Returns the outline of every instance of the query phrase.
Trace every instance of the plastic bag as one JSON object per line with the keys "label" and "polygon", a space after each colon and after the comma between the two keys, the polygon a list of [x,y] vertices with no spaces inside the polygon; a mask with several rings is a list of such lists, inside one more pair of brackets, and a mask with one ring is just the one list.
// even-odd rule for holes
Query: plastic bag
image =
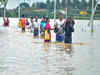
{"label": "plastic bag", "polygon": [[45,39],[46,40],[50,40],[50,33],[49,35],[48,30],[45,30],[44,40]]}
{"label": "plastic bag", "polygon": [[21,28],[22,26],[21,25],[21,21],[18,22],[18,27]]}

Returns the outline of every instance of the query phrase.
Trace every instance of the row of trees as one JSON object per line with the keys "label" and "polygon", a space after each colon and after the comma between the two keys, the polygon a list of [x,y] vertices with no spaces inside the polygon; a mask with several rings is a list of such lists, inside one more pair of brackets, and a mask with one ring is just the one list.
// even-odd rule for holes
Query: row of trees
{"label": "row of trees", "polygon": [[[57,8],[59,9],[59,8],[64,8],[67,7],[67,8],[80,8],[81,9],[91,8],[92,5],[92,0],[89,0],[88,3],[87,0],[82,0],[80,1],[80,0],[61,0],[61,1],[60,0],[56,0],[57,3]],[[48,4],[48,8],[52,8],[52,7],[55,7],[53,6],[54,5],[54,0],[52,1],[51,0],[47,0],[47,3],[46,4]],[[96,0],[94,0],[94,4],[96,4]],[[94,6],[95,6],[95,5]]]}
{"label": "row of trees", "polygon": [[[92,4],[92,0],[89,0],[87,3],[87,0],[80,0],[82,1],[78,0],[63,0],[59,1],[61,0],[56,0],[57,4],[56,2],[57,6],[57,9],[63,8],[67,8],[65,7],[70,8],[78,8],[82,9],[91,8]],[[33,3],[32,6],[32,8],[44,8],[53,9],[54,7],[54,2],[55,0],[50,1],[52,0],[47,0],[46,3],[40,2],[35,3],[37,4]],[[0,0],[0,3],[4,5],[6,7],[8,0]],[[29,8],[30,7],[28,3],[21,3],[21,6],[25,8],[25,7]],[[94,4],[96,4],[96,0],[94,0]]]}
{"label": "row of trees", "polygon": [[8,2],[8,0],[0,0],[0,8],[2,4],[3,5],[5,6],[3,7],[6,7]]}
{"label": "row of trees", "polygon": [[[28,14],[32,15],[29,13],[36,14],[37,14],[42,15],[40,13],[42,12],[40,11],[35,11],[35,9],[38,10],[38,9],[42,9],[42,8],[47,10],[43,12],[44,14],[47,13],[48,14],[49,12],[50,16],[52,13],[53,15],[54,3],[55,0],[46,0],[46,3],[42,2],[33,3],[31,7],[26,1],[25,3],[25,1],[20,4],[21,9],[21,13],[24,14],[27,12],[27,14]],[[86,10],[88,8],[90,12],[92,5],[92,0],[88,0],[90,1],[88,3],[87,0],[80,0],[82,1],[78,0],[56,0],[57,4],[56,2],[57,12],[58,13],[59,13],[59,9],[63,9],[67,7],[68,8],[72,8],[72,10],[75,9],[74,11],[76,11],[77,12],[78,11],[78,13],[76,14],[80,14],[79,13],[79,10],[75,10],[77,9],[79,9]],[[11,17],[15,16],[13,17],[18,16],[18,12],[19,8],[18,10],[19,5],[17,8],[10,10],[6,10],[6,14],[7,12],[6,17],[8,15],[9,16],[13,16]],[[4,5],[4,8],[1,8],[0,11],[0,16],[3,16],[4,15],[4,11],[3,11],[5,7],[6,9],[6,7],[8,0],[0,0],[0,6],[1,4]],[[97,8],[98,9],[100,9],[100,3]],[[96,0],[94,0],[94,4],[96,4]],[[69,12],[70,14],[70,11]]]}
{"label": "row of trees", "polygon": [[[83,9],[87,9],[87,8],[91,9],[92,5],[92,0],[89,0],[87,3],[87,0],[80,0],[82,1],[78,0],[72,0],[74,1],[70,0],[65,0],[59,1],[61,0],[56,0],[57,4],[56,2],[57,6],[56,4],[57,9],[66,8],[66,7],[69,8],[74,8]],[[46,3],[40,2],[34,3],[32,4],[32,8],[38,8],[36,9],[40,8],[44,8],[53,9],[54,7],[54,2],[55,0],[50,1],[52,0],[47,0]],[[30,7],[28,3],[21,3],[21,7],[28,8]],[[96,0],[94,0],[94,7],[96,3]],[[24,5],[24,6],[23,7],[23,5]]]}
{"label": "row of trees", "polygon": [[[0,0],[0,7],[3,5],[4,7],[4,16],[3,14],[4,18],[6,16],[6,12],[5,11],[6,11],[6,7],[8,2],[8,0]],[[1,9],[0,14],[1,17],[2,15],[3,10],[1,8],[0,11]]]}
{"label": "row of trees", "polygon": [[[57,9],[63,8],[67,8],[65,7],[70,8],[76,8],[83,9],[90,8],[91,10],[92,4],[92,0],[89,0],[87,3],[87,0],[80,0],[82,1],[78,0],[72,0],[74,1],[70,0],[63,0],[59,1],[61,0],[56,0],[57,4],[56,2],[57,6]],[[35,6],[35,4],[34,2],[32,6],[34,8],[35,7],[39,8],[40,7],[41,7],[42,4],[44,8],[53,9],[54,7],[54,2],[55,0],[50,1],[52,0],[47,0],[46,3],[41,3],[43,4],[39,3],[36,4],[38,6]],[[96,0],[94,0],[94,7],[96,3]],[[39,5],[40,5],[41,6],[39,6]]]}

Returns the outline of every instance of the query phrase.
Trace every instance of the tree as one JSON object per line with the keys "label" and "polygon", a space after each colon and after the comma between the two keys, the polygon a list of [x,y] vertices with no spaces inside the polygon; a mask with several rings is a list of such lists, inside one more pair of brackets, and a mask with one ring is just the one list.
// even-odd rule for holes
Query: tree
{"label": "tree", "polygon": [[[88,6],[91,10],[92,6],[92,0],[89,0],[88,5],[90,6]],[[96,0],[94,0],[94,8],[96,4]]]}
{"label": "tree", "polygon": [[1,2],[0,6],[3,5],[6,7],[8,2],[8,0],[0,0],[0,4]]}
{"label": "tree", "polygon": [[100,10],[100,4],[98,4],[97,9],[98,10]]}
{"label": "tree", "polygon": [[0,8],[2,4],[2,0],[0,0]]}
{"label": "tree", "polygon": [[42,2],[37,2],[37,4],[33,3],[32,6],[32,8],[42,9],[46,9],[47,8],[47,4]]}
{"label": "tree", "polygon": [[73,3],[74,7],[75,8],[80,8],[81,4],[80,6],[80,1],[78,0],[73,0],[74,5]]}
{"label": "tree", "polygon": [[71,1],[71,7],[74,8],[74,1]]}
{"label": "tree", "polygon": [[88,6],[91,10],[92,6],[92,0],[89,0],[88,5],[90,6]]}
{"label": "tree", "polygon": [[72,3],[71,0],[67,0],[67,8],[71,8],[72,7]]}
{"label": "tree", "polygon": [[49,10],[51,5],[50,0],[47,0],[47,2],[46,2],[48,6],[47,7]]}
{"label": "tree", "polygon": [[25,2],[23,3],[21,3],[20,6],[22,8],[30,8],[29,4]]}
{"label": "tree", "polygon": [[81,0],[81,9],[86,9],[88,5],[87,4],[86,0]]}
{"label": "tree", "polygon": [[41,3],[37,2],[36,7],[38,9],[40,9],[40,4]]}
{"label": "tree", "polygon": [[44,9],[45,8],[46,9],[47,8],[47,4],[46,4],[42,2],[40,2],[40,8]]}
{"label": "tree", "polygon": [[34,2],[32,5],[32,8],[36,8],[36,4]]}
{"label": "tree", "polygon": [[54,9],[54,1],[55,0],[51,1],[50,8],[50,9]]}
{"label": "tree", "polygon": [[61,5],[60,0],[55,1],[57,2],[57,9],[59,9]]}
{"label": "tree", "polygon": [[8,1],[9,0],[0,0],[1,4],[0,6],[3,5],[4,5],[4,18],[6,15],[6,8]]}
{"label": "tree", "polygon": [[96,4],[96,0],[94,0],[94,8]]}
{"label": "tree", "polygon": [[64,8],[66,7],[66,1],[68,0],[62,0],[61,4],[63,9]]}

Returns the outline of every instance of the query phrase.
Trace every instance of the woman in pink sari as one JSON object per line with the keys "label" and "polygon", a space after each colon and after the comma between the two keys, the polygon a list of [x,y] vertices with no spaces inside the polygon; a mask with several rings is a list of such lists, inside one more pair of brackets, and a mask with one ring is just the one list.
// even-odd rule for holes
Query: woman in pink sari
{"label": "woman in pink sari", "polygon": [[50,19],[48,17],[46,20],[46,24],[44,28],[44,41],[46,42],[50,42],[51,40],[51,30],[50,32],[51,28],[49,23],[50,21]]}

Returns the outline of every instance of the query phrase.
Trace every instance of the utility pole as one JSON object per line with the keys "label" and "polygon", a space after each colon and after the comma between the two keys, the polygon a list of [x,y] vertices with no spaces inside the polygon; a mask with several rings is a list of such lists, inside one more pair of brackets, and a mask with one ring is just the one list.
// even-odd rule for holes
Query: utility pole
{"label": "utility pole", "polygon": [[6,16],[6,6],[4,1],[4,19]]}
{"label": "utility pole", "polygon": [[18,1],[18,16],[20,20],[20,18],[21,14],[20,16],[21,12],[20,1]]}
{"label": "utility pole", "polygon": [[68,8],[66,6],[66,19],[68,16]]}
{"label": "utility pole", "polygon": [[4,7],[4,19],[6,16],[6,1],[4,0],[5,1],[2,0]]}
{"label": "utility pole", "polygon": [[6,16],[6,7],[8,0],[2,0],[2,2],[4,6],[4,19]]}
{"label": "utility pole", "polygon": [[99,0],[96,0],[96,4],[94,8],[94,0],[92,0],[92,12],[90,24],[91,24],[91,33],[93,33],[94,29],[94,17],[96,10]]}
{"label": "utility pole", "polygon": [[56,0],[54,0],[54,24],[56,20]]}
{"label": "utility pole", "polygon": [[35,0],[35,9],[37,6],[37,0]]}
{"label": "utility pole", "polygon": [[91,22],[91,33],[93,33],[94,29],[93,24],[94,26],[94,0],[92,0],[92,8],[91,12],[92,10]]}
{"label": "utility pole", "polygon": [[68,3],[68,0],[66,0],[66,19],[68,16],[68,7],[67,9],[68,5],[67,7]]}
{"label": "utility pole", "polygon": [[18,12],[19,18],[20,20],[20,4],[19,2],[19,7]]}

